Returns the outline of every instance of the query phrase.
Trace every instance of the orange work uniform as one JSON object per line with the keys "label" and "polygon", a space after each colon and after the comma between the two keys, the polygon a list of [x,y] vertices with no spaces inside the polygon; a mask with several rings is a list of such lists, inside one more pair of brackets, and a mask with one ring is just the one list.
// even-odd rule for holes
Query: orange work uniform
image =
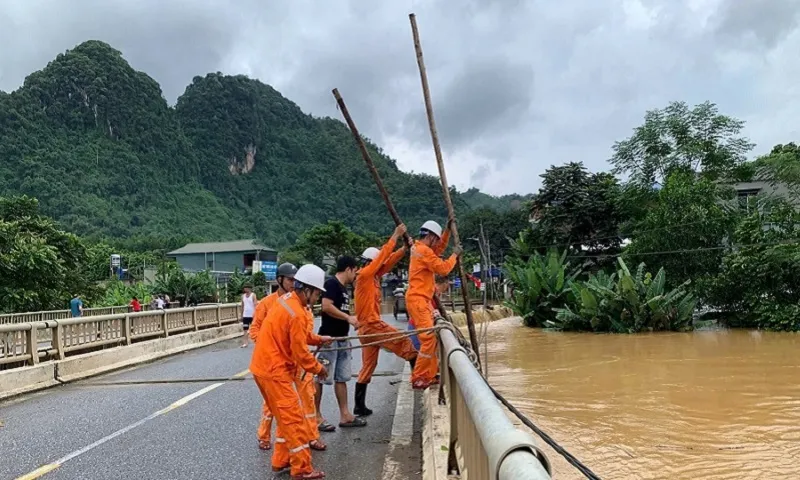
{"label": "orange work uniform", "polygon": [[[320,436],[317,422],[316,407],[314,398],[316,390],[313,374],[307,372],[302,368],[298,368],[296,375],[296,388],[299,395],[303,409],[304,417],[310,434],[309,441],[319,440]],[[313,332],[314,327],[313,312],[308,308],[308,320],[306,326],[306,342],[310,345],[321,345],[321,337]]]}
{"label": "orange work uniform", "polygon": [[259,338],[256,344],[250,366],[254,379],[277,421],[276,444],[272,459],[272,465],[275,470],[291,467],[291,475],[297,476],[313,472],[309,444],[311,438],[300,397],[296,389],[295,381],[300,368],[314,375],[320,373],[323,367],[308,350],[308,341],[313,340],[308,334],[309,320],[314,321],[311,312],[301,302],[296,292],[292,292],[278,298],[274,307],[270,309],[259,333]]}
{"label": "orange work uniform", "polygon": [[[355,281],[356,316],[360,325],[358,331],[359,335],[387,334],[387,336],[395,336],[401,332],[381,319],[381,277],[392,269],[402,258],[405,254],[405,247],[391,253],[395,243],[391,238],[381,249],[377,257],[366,266],[361,269]],[[362,352],[362,366],[356,383],[369,384],[377,365],[380,348],[384,348],[407,361],[416,358],[417,353],[409,337],[405,337],[378,345],[363,347]],[[368,337],[360,340],[362,344],[380,341],[382,337]]]}
{"label": "orange work uniform", "polygon": [[[417,240],[411,252],[408,283],[409,287],[406,293],[406,300],[409,317],[414,319],[416,329],[423,329],[432,328],[434,324],[432,302],[435,289],[435,275],[448,275],[455,265],[457,257],[452,255],[446,260],[439,258],[447,246],[449,239],[449,230],[444,233],[438,246],[435,250]],[[432,382],[435,378],[438,368],[436,357],[437,340],[434,332],[419,333],[420,349],[410,382]]]}
{"label": "orange work uniform", "polygon": [[[255,342],[257,342],[259,332],[269,310],[275,303],[281,294],[277,291],[265,297],[257,304],[254,315],[253,322],[249,330],[249,336]],[[272,413],[266,401],[262,405],[262,415],[257,432],[257,438],[264,449],[268,449],[271,442],[271,434],[273,418]]]}

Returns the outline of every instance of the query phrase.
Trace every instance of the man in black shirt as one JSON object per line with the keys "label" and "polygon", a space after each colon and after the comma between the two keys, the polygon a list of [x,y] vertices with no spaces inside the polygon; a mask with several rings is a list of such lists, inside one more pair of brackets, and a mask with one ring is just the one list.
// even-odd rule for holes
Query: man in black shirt
{"label": "man in black shirt", "polygon": [[[359,325],[356,317],[350,314],[350,296],[347,288],[355,281],[358,265],[354,257],[344,256],[338,259],[335,276],[325,282],[325,292],[322,296],[322,310],[319,334],[332,337],[348,337],[351,325],[357,329]],[[329,361],[327,370],[334,373],[323,380],[318,380],[315,400],[319,430],[325,432],[334,431],[335,427],[325,420],[320,409],[324,383],[331,386],[335,381],[335,393],[340,412],[339,426],[344,428],[366,426],[366,421],[353,415],[350,411],[348,405],[347,382],[352,378],[352,354],[349,340],[333,341],[330,348],[340,348],[344,350],[321,350],[318,357],[321,362]]]}

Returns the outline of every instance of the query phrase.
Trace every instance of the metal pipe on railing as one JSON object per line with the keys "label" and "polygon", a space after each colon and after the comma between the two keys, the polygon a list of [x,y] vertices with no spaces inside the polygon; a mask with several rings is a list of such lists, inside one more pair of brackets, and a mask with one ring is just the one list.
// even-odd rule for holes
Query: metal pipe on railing
{"label": "metal pipe on railing", "polygon": [[[443,351],[443,362],[457,384],[457,391],[468,411],[469,416],[488,460],[489,480],[550,480],[550,467],[544,455],[538,448],[532,435],[515,428],[485,381],[468,356],[464,348],[460,345],[453,332],[443,328],[439,333]],[[451,398],[451,412],[456,402]]]}

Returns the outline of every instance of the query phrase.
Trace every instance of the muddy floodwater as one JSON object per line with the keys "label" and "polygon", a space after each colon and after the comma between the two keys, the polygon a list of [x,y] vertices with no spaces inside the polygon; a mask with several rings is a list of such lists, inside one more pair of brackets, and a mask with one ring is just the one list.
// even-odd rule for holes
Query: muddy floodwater
{"label": "muddy floodwater", "polygon": [[[713,331],[682,334],[608,335],[557,333],[521,327],[517,321],[496,322],[488,331],[489,381],[541,427],[604,479],[800,479],[800,334],[745,331]],[[556,479],[583,478],[551,449],[544,449],[554,466]]]}

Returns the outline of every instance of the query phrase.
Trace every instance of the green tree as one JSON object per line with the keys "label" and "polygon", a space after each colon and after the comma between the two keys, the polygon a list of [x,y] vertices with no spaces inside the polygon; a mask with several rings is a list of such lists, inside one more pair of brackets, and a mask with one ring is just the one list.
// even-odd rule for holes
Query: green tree
{"label": "green tree", "polygon": [[183,306],[190,304],[197,304],[216,300],[217,286],[214,277],[207,271],[192,273],[185,272],[175,263],[164,263],[159,268],[153,290],[157,294],[168,294],[173,301],[178,301]]}
{"label": "green tree", "polygon": [[350,230],[342,221],[329,221],[324,224],[320,224],[303,233],[300,238],[289,251],[310,262],[320,266],[327,255],[336,258],[344,255],[357,256],[366,248],[371,245],[376,245],[378,241],[373,234],[367,237],[358,234]]}
{"label": "green tree", "polygon": [[769,154],[761,157],[752,163],[752,176],[761,179],[771,182],[773,184],[781,184],[785,185],[789,188],[791,196],[796,198],[800,196],[800,148],[795,143],[791,142],[784,145],[781,144],[775,145]]}
{"label": "green tree", "polygon": [[555,245],[564,248],[568,246],[577,251],[581,251],[582,246],[587,248],[589,253],[611,253],[618,252],[622,239],[619,234],[619,226],[623,219],[617,204],[620,191],[619,183],[612,175],[605,173],[589,173],[581,162],[572,162],[561,166],[552,166],[542,175],[543,181],[542,186],[531,203],[532,215],[535,221],[531,240],[542,246]]}
{"label": "green tree", "polygon": [[669,274],[669,280],[673,286],[689,280],[696,280],[704,276],[713,275],[718,271],[724,251],[720,249],[727,237],[733,232],[739,215],[732,200],[732,191],[707,179],[696,178],[694,174],[678,171],[669,175],[663,187],[655,196],[655,201],[642,220],[632,222],[626,229],[632,240],[625,253],[631,263],[646,260],[648,264],[656,268],[664,268]]}
{"label": "green tree", "polygon": [[95,290],[86,279],[84,268],[86,253],[84,246],[76,236],[61,230],[54,221],[40,213],[38,200],[24,196],[10,198],[0,197],[0,312],[19,312],[66,308],[73,293],[91,298]]}
{"label": "green tree", "polygon": [[475,240],[480,238],[481,226],[483,226],[484,235],[489,244],[493,264],[501,264],[506,256],[511,250],[511,239],[517,238],[522,231],[529,227],[528,212],[525,208],[510,209],[500,212],[487,207],[483,207],[467,212],[459,222],[459,232],[464,244],[465,252],[470,253],[479,258],[480,254],[479,242]]}
{"label": "green tree", "polygon": [[745,125],[743,121],[720,114],[715,104],[706,102],[691,108],[684,102],[672,102],[664,109],[648,111],[645,115],[644,124],[636,128],[630,138],[615,143],[613,147],[614,154],[610,161],[614,167],[614,173],[628,176],[631,186],[642,189],[651,189],[654,184],[663,180],[676,170],[696,172],[705,178],[713,180],[727,176],[746,160],[746,154],[755,146],[739,134]]}
{"label": "green tree", "polygon": [[725,255],[718,273],[714,278],[707,280],[706,295],[708,303],[724,311],[733,326],[755,327],[773,330],[800,330],[800,282],[796,273],[800,267],[800,214],[790,203],[780,199],[766,199],[758,203],[769,203],[754,210],[739,223],[732,238],[733,246]]}

